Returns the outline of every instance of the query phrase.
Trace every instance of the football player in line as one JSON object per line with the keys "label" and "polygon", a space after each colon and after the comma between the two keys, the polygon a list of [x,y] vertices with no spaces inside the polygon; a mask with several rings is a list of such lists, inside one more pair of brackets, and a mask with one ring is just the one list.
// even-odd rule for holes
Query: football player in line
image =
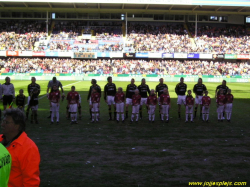
{"label": "football player in line", "polygon": [[196,118],[197,110],[200,105],[200,117],[202,116],[202,112],[203,108],[202,103],[202,99],[204,91],[208,90],[207,89],[206,87],[202,82],[202,78],[199,78],[198,81],[198,83],[194,85],[193,90],[193,91],[195,94],[195,105],[194,118]]}
{"label": "football player in line", "polygon": [[27,107],[31,108],[32,113],[31,116],[31,122],[32,124],[34,119],[35,121],[35,123],[38,124],[38,118],[37,120],[38,114],[37,115],[38,105],[38,98],[39,92],[37,88],[34,88],[32,92],[31,97],[29,102],[29,106]]}
{"label": "football player in line", "polygon": [[26,97],[25,96],[23,93],[23,89],[21,89],[20,88],[19,93],[16,97],[16,104],[17,108],[18,108],[22,111],[24,112],[25,102]]}
{"label": "football player in line", "polygon": [[223,122],[223,113],[225,105],[225,102],[226,98],[223,92],[224,92],[223,89],[220,89],[219,93],[221,94],[217,95],[216,101],[217,105],[218,121],[219,122]]}
{"label": "football player in line", "polygon": [[178,116],[180,120],[181,118],[181,106],[182,104],[185,105],[186,94],[187,86],[184,82],[184,78],[182,76],[180,79],[180,83],[177,84],[175,88],[175,91],[178,97],[177,101],[178,109]]}
{"label": "football player in line", "polygon": [[141,100],[141,96],[139,95],[139,91],[137,88],[134,92],[134,95],[132,97],[132,111],[131,120],[131,124],[134,120],[134,116],[136,116],[136,124],[138,121],[139,115],[139,111]]}
{"label": "football player in line", "polygon": [[147,105],[149,118],[149,122],[150,122],[154,123],[155,119],[155,111],[158,100],[154,89],[151,89],[150,94],[147,99]]}
{"label": "football player in line", "polygon": [[225,97],[226,97],[225,111],[227,119],[227,120],[229,123],[231,119],[232,109],[233,103],[232,105],[234,98],[234,97],[231,93],[231,89],[228,89],[228,92]]}
{"label": "football player in line", "polygon": [[77,112],[79,104],[79,93],[75,91],[75,86],[73,86],[72,85],[70,93],[69,91],[67,95],[67,96],[66,100],[67,98],[68,103],[67,103],[69,110],[71,120],[71,124],[75,124],[79,123],[77,121]]}
{"label": "football player in line", "polygon": [[[158,102],[160,107],[160,102],[159,101],[160,97],[163,92],[164,88],[167,88],[168,90],[168,87],[165,83],[164,85],[164,80],[165,79],[161,78],[159,80],[160,83],[156,86],[155,92],[156,90],[156,94],[158,94]],[[161,118],[161,113],[162,113],[160,108],[159,113],[159,114]]]}
{"label": "football player in line", "polygon": [[115,105],[116,107],[114,99],[116,92],[116,86],[113,82],[112,84],[112,77],[109,76],[107,79],[108,83],[105,85],[104,90],[104,99],[108,106],[109,116],[109,121],[113,120],[112,119],[112,114],[111,110],[112,111],[111,107],[113,104],[114,112],[114,119],[116,119],[116,112]]}
{"label": "football player in line", "polygon": [[[150,91],[149,87],[146,83],[146,81],[144,77],[141,81],[141,83],[138,87],[139,93],[140,94],[142,98],[141,97],[140,110],[139,108],[140,119],[142,119],[142,109],[143,105],[146,105],[147,107],[147,99],[149,94],[150,96]],[[148,111],[148,108],[147,109]]]}
{"label": "football player in line", "polygon": [[187,95],[185,100],[186,112],[186,121],[184,122],[188,123],[188,118],[190,114],[190,120],[193,124],[193,113],[194,99],[192,95],[192,91],[190,90],[188,90],[188,95]]}
{"label": "football player in line", "polygon": [[169,109],[171,108],[170,99],[169,93],[167,88],[164,88],[163,93],[162,95],[161,93],[160,100],[160,105],[162,114],[161,115],[161,120],[163,123],[164,119],[164,116],[166,116],[166,123],[170,122],[169,121]]}
{"label": "football player in line", "polygon": [[118,124],[119,123],[120,115],[121,115],[122,122],[124,123],[124,110],[125,94],[123,93],[123,89],[120,87],[119,87],[114,99],[114,100],[116,104],[116,110],[117,114],[116,119]]}
{"label": "football player in line", "polygon": [[[92,79],[91,82],[92,85],[90,86],[89,91],[87,98],[88,104],[89,102],[89,108],[90,118],[91,120],[93,116],[92,115],[92,110],[91,95],[94,87],[95,89],[99,94],[101,98],[101,88],[97,83],[96,79]],[[100,115],[97,116],[100,117]]]}
{"label": "football player in line", "polygon": [[96,121],[97,123],[99,120],[99,115],[100,99],[101,95],[97,91],[98,88],[94,88],[94,87],[92,88],[91,101],[92,117],[92,121],[91,121],[92,123]]}
{"label": "football player in line", "polygon": [[49,94],[50,107],[51,113],[51,126],[54,122],[54,117],[56,117],[56,123],[59,124],[59,104],[61,96],[60,92],[57,86],[55,84],[52,88],[50,93]]}
{"label": "football player in line", "polygon": [[204,92],[205,95],[202,97],[202,119],[204,122],[208,122],[209,116],[209,112],[211,101],[211,99],[208,95],[208,91],[207,90],[205,91]]}
{"label": "football player in line", "polygon": [[131,82],[128,86],[127,84],[126,95],[126,118],[128,118],[128,109],[129,105],[132,105],[132,97],[135,93],[135,91],[137,88],[137,87],[134,83],[135,81],[133,77],[131,80]]}
{"label": "football player in line", "polygon": [[[226,95],[228,91],[229,87],[225,84],[227,83],[226,80],[223,80],[221,85],[218,85],[216,88],[215,93],[215,97],[216,99],[219,94],[220,96],[220,90],[223,90],[223,95]],[[225,108],[224,106],[223,113],[223,117],[221,118],[225,119],[224,115],[225,117]]]}

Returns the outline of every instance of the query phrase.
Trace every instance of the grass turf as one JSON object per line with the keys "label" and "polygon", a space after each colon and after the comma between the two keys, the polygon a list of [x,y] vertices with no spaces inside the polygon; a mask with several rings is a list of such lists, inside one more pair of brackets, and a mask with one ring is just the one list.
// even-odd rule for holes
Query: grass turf
{"label": "grass turf", "polygon": [[[249,148],[250,144],[249,117],[249,84],[239,83],[228,83],[235,98],[231,123],[217,123],[217,116],[214,96],[215,88],[220,83],[205,83],[212,99],[212,105],[210,111],[210,123],[204,123],[199,119],[195,119],[195,123],[184,123],[184,109],[182,105],[182,120],[178,120],[177,115],[176,95],[174,91],[176,83],[168,83],[171,99],[172,107],[170,111],[170,124],[163,123],[159,120],[158,109],[156,113],[156,120],[154,124],[148,123],[145,106],[143,110],[143,119],[137,124],[129,124],[127,120],[124,124],[113,121],[109,122],[107,106],[102,97],[100,110],[101,122],[91,124],[89,118],[87,95],[90,83],[85,81],[62,81],[66,94],[70,89],[71,85],[75,85],[82,98],[82,118],[77,125],[70,125],[70,121],[65,119],[66,101],[61,102],[60,111],[60,124],[51,126],[48,118],[49,112],[49,103],[46,96],[39,100],[38,125],[27,122],[27,133],[36,143],[39,148],[41,156],[41,186],[51,186],[55,187],[70,186],[74,187],[91,186],[171,186],[188,186],[188,182],[195,181],[230,181],[249,182],[250,170]],[[12,81],[17,92],[22,88],[27,96],[27,86],[30,81]],[[37,81],[41,87],[41,96],[45,94],[48,81]],[[117,87],[126,88],[128,82],[115,82]],[[149,88],[155,88],[157,82],[148,82]],[[187,83],[188,89],[192,89],[195,83]],[[97,82],[103,89],[105,82]]]}

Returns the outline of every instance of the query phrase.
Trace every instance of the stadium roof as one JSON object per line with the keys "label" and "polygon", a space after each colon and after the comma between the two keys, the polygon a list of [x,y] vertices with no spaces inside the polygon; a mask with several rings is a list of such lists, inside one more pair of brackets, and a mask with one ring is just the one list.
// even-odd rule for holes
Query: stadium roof
{"label": "stadium roof", "polygon": [[[250,1],[242,0],[237,1],[227,0],[222,0],[218,1],[212,0],[205,0],[201,1],[195,0],[109,0],[111,1],[103,0],[84,0],[86,1],[74,0],[70,2],[61,0],[60,3],[58,0],[44,1],[39,1],[29,0],[19,1],[21,0],[12,1],[2,0],[0,3],[0,11],[29,11],[33,12],[37,11],[62,12],[72,12],[101,13],[146,13],[161,13],[196,14],[194,13],[203,14],[205,13],[210,14],[229,14],[250,15]],[[209,5],[209,3],[212,4],[214,5]]]}

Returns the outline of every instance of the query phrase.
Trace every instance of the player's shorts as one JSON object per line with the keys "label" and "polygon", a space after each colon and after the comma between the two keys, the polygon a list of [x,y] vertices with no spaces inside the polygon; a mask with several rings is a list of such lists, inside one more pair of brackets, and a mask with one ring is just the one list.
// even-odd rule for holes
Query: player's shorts
{"label": "player's shorts", "polygon": [[162,114],[168,114],[169,112],[169,105],[161,105],[162,107]]}
{"label": "player's shorts", "polygon": [[181,104],[185,105],[186,99],[186,95],[178,95],[177,104],[179,105],[183,105]]}
{"label": "player's shorts", "polygon": [[199,96],[199,94],[196,98],[195,96],[195,104],[199,104],[200,106],[202,103],[202,97],[204,96]]}
{"label": "player's shorts", "polygon": [[131,105],[132,105],[132,99],[130,98],[126,98],[126,104]]}
{"label": "player's shorts", "polygon": [[224,109],[224,105],[219,105],[217,109],[217,113],[223,113]]}
{"label": "player's shorts", "polygon": [[107,100],[106,100],[108,105],[114,105],[115,104],[114,97],[115,96],[107,96]]}
{"label": "player's shorts", "polygon": [[133,106],[132,107],[132,113],[135,114],[139,113],[139,111],[140,105],[135,105]]}
{"label": "player's shorts", "polygon": [[51,102],[51,111],[58,112],[59,110],[59,103],[55,103]]}
{"label": "player's shorts", "polygon": [[191,105],[187,105],[186,108],[186,114],[192,114],[193,112],[193,106]]}
{"label": "player's shorts", "polygon": [[141,105],[146,105],[147,103],[147,98],[141,98],[140,106]]}
{"label": "player's shorts", "polygon": [[35,111],[38,110],[38,105],[34,105],[36,106],[31,106],[31,110],[33,111],[34,109]]}
{"label": "player's shorts", "polygon": [[92,109],[92,112],[99,112],[99,103],[93,103],[92,107],[91,111]]}
{"label": "player's shorts", "polygon": [[72,113],[76,113],[78,108],[77,104],[70,104],[69,106],[69,110],[68,111]]}
{"label": "player's shorts", "polygon": [[155,114],[156,105],[149,105],[148,112],[149,115],[151,115]]}
{"label": "player's shorts", "polygon": [[209,114],[209,108],[211,107],[207,106],[203,106],[202,109],[202,113],[205,114]]}
{"label": "player's shorts", "polygon": [[116,112],[121,113],[125,112],[124,111],[124,102],[120,103],[116,103]]}
{"label": "player's shorts", "polygon": [[6,104],[10,105],[11,104],[13,100],[13,96],[11,95],[4,95],[3,98],[3,105],[8,105]]}
{"label": "player's shorts", "polygon": [[231,103],[227,103],[225,106],[225,112],[227,113],[231,113],[232,112],[232,108],[233,104]]}

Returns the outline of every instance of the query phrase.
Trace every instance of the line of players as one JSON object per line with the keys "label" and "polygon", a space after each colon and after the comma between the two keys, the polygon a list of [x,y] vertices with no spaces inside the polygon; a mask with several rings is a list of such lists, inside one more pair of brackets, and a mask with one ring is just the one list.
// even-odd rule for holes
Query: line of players
{"label": "line of players", "polygon": [[[114,105],[114,117],[119,123],[119,117],[120,115],[123,122],[125,118],[128,118],[128,107],[132,104],[132,109],[131,122],[133,122],[135,117],[136,117],[135,121],[137,122],[139,118],[142,119],[142,106],[146,105],[150,121],[155,121],[155,111],[157,103],[159,104],[159,112],[161,120],[164,121],[164,117],[166,118],[166,122],[169,122],[169,109],[171,108],[170,97],[168,91],[168,86],[164,82],[163,78],[159,79],[160,83],[157,85],[155,90],[150,91],[149,87],[146,83],[145,79],[142,79],[141,84],[137,87],[134,83],[134,79],[131,79],[131,83],[127,87],[125,95],[121,87],[117,91],[116,86],[112,81],[112,77],[107,78],[108,83],[104,86],[104,99],[108,106],[109,112],[109,120],[112,120],[111,106]],[[209,115],[209,108],[211,103],[211,99],[208,95],[206,87],[202,82],[202,78],[199,78],[198,83],[194,85],[193,91],[195,94],[195,100],[190,89],[187,96],[186,94],[187,86],[184,82],[184,78],[180,78],[180,82],[176,86],[175,91],[178,96],[177,102],[178,106],[178,116],[181,117],[180,113],[181,105],[185,105],[186,109],[186,122],[190,119],[191,123],[196,116],[198,107],[200,106],[200,116],[202,116],[203,121],[208,121]],[[233,97],[230,90],[226,85],[226,81],[223,79],[222,85],[217,86],[215,93],[218,116],[218,121],[223,121],[223,112],[227,112],[227,120],[230,121],[231,117]],[[56,76],[48,83],[47,94],[50,105],[50,113],[51,123],[54,123],[54,116],[59,124],[59,104],[60,98],[64,99],[65,97],[63,87],[60,81],[56,80]],[[90,113],[92,122],[99,121],[101,90],[95,79],[92,79],[87,99],[90,107]],[[28,91],[29,95],[28,100],[28,106],[26,112],[26,116],[28,120],[30,108],[32,110],[31,119],[32,124],[34,119],[36,124],[38,122],[37,117],[38,101],[38,97],[40,93],[40,85],[36,83],[35,77],[31,77],[31,82],[28,86]],[[81,98],[79,93],[75,91],[75,87],[72,85],[71,90],[67,95],[67,117],[70,118],[72,123],[77,123],[77,112],[79,113],[79,117],[81,117]],[[6,93],[10,90],[13,90],[8,94],[3,95],[4,110],[15,98],[14,86],[10,82],[10,78],[6,77],[6,83],[0,86],[0,93]],[[16,98],[16,104],[20,109],[24,110],[25,97],[23,94],[22,88]],[[126,106],[125,116],[124,118],[124,105]],[[193,114],[193,110],[194,104],[195,102],[194,117]],[[59,86],[61,88],[62,96],[59,90]],[[9,89],[8,85],[12,86]]]}

